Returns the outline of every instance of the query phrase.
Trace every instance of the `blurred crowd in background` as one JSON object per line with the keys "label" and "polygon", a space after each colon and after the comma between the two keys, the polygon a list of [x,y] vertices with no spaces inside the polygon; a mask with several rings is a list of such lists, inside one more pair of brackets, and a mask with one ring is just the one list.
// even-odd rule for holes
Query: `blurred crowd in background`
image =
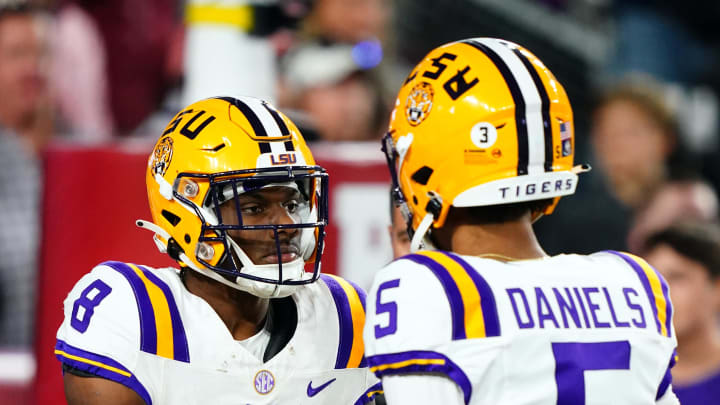
{"label": "blurred crowd in background", "polygon": [[[377,142],[383,134],[397,89],[411,67],[436,45],[468,37],[501,37],[531,49],[565,85],[575,112],[576,163],[591,163],[594,171],[582,176],[576,196],[562,200],[556,213],[536,223],[539,239],[549,254],[582,253],[611,249],[658,256],[664,247],[706,267],[697,288],[716,288],[720,261],[695,257],[674,245],[667,232],[687,220],[706,228],[694,234],[715,235],[720,185],[720,29],[720,2],[693,0],[678,2],[643,0],[273,0],[254,1],[164,0],[0,0],[0,346],[24,346],[32,343],[32,310],[39,235],[43,152],[54,143],[115,144],[127,139],[155,140],[175,112],[192,100],[215,95],[251,95],[269,100],[292,118],[310,142]],[[720,368],[720,339],[717,332],[718,292],[703,306],[710,311],[710,332],[704,332],[716,348],[706,369],[687,372],[688,380]],[[678,326],[678,338],[688,340],[699,328]],[[705,247],[720,251],[720,241],[705,236]],[[668,277],[675,301],[675,278]]]}

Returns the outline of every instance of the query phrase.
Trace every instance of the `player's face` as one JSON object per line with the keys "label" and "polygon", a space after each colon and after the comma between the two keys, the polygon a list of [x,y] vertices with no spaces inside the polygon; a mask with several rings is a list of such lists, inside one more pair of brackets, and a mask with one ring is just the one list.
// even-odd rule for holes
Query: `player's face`
{"label": "player's face", "polygon": [[407,226],[401,212],[400,208],[395,207],[392,212],[391,224],[389,228],[393,252],[393,258],[398,258],[410,253],[410,239],[407,230]]}
{"label": "player's face", "polygon": [[313,16],[319,26],[322,26],[332,39],[354,43],[371,38],[381,38],[390,14],[392,3],[387,0],[319,0],[314,6]]}
{"label": "player's face", "polygon": [[599,163],[608,178],[613,192],[620,201],[632,208],[646,202],[647,194],[662,180],[664,163],[670,149],[669,140],[660,127],[640,107],[629,101],[620,100],[612,102],[598,110],[594,117],[593,142],[594,150]]}
{"label": "player's face", "polygon": [[13,109],[4,113],[25,115],[36,108],[41,99],[46,93],[46,76],[45,67],[46,45],[43,38],[40,21],[28,15],[19,16],[6,16],[0,22],[0,92],[4,99],[12,100],[12,104],[0,103],[4,109]]}
{"label": "player's face", "polygon": [[719,307],[720,280],[712,282],[709,271],[701,264],[682,255],[667,245],[661,244],[650,251],[646,258],[663,276],[669,284],[672,302],[674,307],[674,323],[677,335],[680,340],[696,333],[703,328],[716,328],[716,319]]}
{"label": "player's face", "polygon": [[356,141],[367,140],[374,135],[371,126],[373,110],[373,95],[368,85],[358,78],[349,78],[334,85],[314,87],[305,91],[302,100],[302,107],[312,118],[314,124],[323,140],[334,141]]}
{"label": "player's face", "polygon": [[[237,206],[241,214],[243,225],[269,225],[292,224],[303,222],[308,216],[309,206],[307,201],[297,189],[279,186],[266,188],[242,194],[237,197],[237,203],[233,200],[224,203],[220,208],[223,222],[227,224],[240,224]],[[256,265],[269,264],[275,264],[279,262],[274,232],[271,228],[261,230],[234,230],[227,232],[230,236],[243,250]],[[300,254],[300,229],[281,229],[277,231],[280,244],[281,259],[283,263],[292,261],[298,258]]]}

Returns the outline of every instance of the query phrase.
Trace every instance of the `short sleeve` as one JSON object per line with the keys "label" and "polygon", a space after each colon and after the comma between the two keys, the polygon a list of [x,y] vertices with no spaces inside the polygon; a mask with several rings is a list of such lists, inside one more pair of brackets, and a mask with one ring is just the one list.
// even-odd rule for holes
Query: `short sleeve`
{"label": "short sleeve", "polygon": [[385,354],[410,351],[429,350],[452,340],[452,313],[448,299],[441,284],[428,268],[410,260],[396,260],[377,274],[367,297],[366,323],[364,329],[364,338],[367,357],[372,357]]}
{"label": "short sleeve", "polygon": [[119,269],[126,271],[133,270],[129,265],[111,262],[99,265],[79,280],[64,301],[64,319],[57,333],[57,340],[54,352],[59,361],[68,367],[120,383],[136,391],[146,402],[150,404],[150,395],[146,386],[137,378],[137,367],[141,336],[140,310],[136,294],[128,280]]}
{"label": "short sleeve", "polygon": [[425,251],[409,255],[397,260],[379,272],[367,297],[367,319],[364,331],[367,361],[371,370],[380,378],[399,375],[420,374],[443,375],[454,381],[462,391],[465,403],[469,401],[472,390],[471,380],[460,364],[471,340],[474,353],[482,345],[489,356],[496,352],[498,341],[491,338],[500,336],[500,325],[494,294],[486,280],[461,257],[449,252]]}

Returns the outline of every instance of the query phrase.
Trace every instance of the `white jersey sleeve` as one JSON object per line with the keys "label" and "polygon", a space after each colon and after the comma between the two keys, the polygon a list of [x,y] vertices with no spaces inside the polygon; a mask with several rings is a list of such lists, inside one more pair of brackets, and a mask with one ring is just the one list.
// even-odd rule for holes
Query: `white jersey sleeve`
{"label": "white jersey sleeve", "polygon": [[[178,316],[161,317],[153,308],[151,300],[158,302],[158,296],[169,294],[147,278],[153,275],[143,271],[139,266],[117,262],[106,262],[99,265],[79,280],[64,301],[64,320],[58,330],[55,354],[64,366],[123,384],[133,390],[148,403],[152,402],[155,378],[141,366],[140,349],[148,352],[166,350],[158,337],[166,329],[173,331],[172,323],[177,322]],[[175,340],[176,351],[184,352],[179,357],[187,356],[187,344],[181,345]],[[173,311],[173,300],[166,300],[169,316]]]}
{"label": "white jersey sleeve", "polygon": [[[460,269],[453,267],[450,257],[433,252],[426,252],[427,255],[414,254],[394,262],[378,273],[368,296],[367,319],[364,334],[368,364],[373,372],[381,378],[412,373],[429,373],[435,376],[443,375],[450,379],[461,389],[465,403],[469,400],[471,388],[468,376],[458,365],[455,358],[460,352],[451,353],[448,347],[454,340],[483,336],[496,336],[499,332],[497,314],[491,307],[484,315],[482,309],[493,306],[492,297],[488,294],[485,298],[485,305],[472,311],[465,312],[464,298],[455,284],[451,282],[453,276],[460,276]],[[489,360],[497,352],[491,343],[486,354]],[[477,320],[466,325],[465,319]],[[445,268],[450,268],[455,274],[447,273]],[[477,289],[474,296],[479,300]],[[467,278],[470,283],[477,281]]]}
{"label": "white jersey sleeve", "polygon": [[410,403],[414,405],[434,405],[438,404],[449,405],[464,405],[463,393],[458,385],[451,380],[443,376],[422,374],[410,374],[408,375],[391,375],[383,377],[382,383],[386,401],[390,404],[395,404]]}
{"label": "white jersey sleeve", "polygon": [[665,393],[661,397],[656,400],[656,405],[680,405],[680,402],[676,395],[673,391],[671,385],[669,385]]}

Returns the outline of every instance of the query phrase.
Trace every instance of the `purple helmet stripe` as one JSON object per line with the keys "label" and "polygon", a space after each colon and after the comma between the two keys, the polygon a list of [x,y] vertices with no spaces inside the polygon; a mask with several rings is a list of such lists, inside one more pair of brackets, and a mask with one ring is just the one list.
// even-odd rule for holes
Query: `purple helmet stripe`
{"label": "purple helmet stripe", "polygon": [[500,55],[499,55],[489,47],[478,41],[470,39],[461,42],[473,47],[486,55],[498,69],[505,81],[515,104],[515,119],[517,131],[518,153],[518,161],[517,176],[528,175],[529,147],[526,108],[526,102],[519,84],[518,83],[510,68]]}

